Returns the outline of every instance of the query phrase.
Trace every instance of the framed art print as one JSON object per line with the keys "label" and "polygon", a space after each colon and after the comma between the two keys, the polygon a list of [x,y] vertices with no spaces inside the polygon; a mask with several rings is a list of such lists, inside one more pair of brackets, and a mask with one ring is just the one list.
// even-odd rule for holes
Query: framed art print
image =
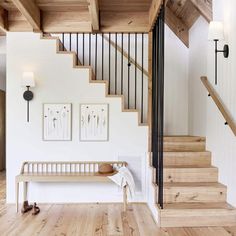
{"label": "framed art print", "polygon": [[80,141],[108,141],[108,104],[81,104],[80,107]]}
{"label": "framed art print", "polygon": [[43,140],[48,141],[67,141],[71,140],[71,125],[72,119],[71,112],[72,108],[71,104],[44,104],[43,107]]}

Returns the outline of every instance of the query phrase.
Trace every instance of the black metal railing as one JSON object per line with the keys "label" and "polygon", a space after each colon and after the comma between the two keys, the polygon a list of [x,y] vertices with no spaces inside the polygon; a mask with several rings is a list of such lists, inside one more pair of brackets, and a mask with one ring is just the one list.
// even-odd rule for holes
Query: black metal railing
{"label": "black metal railing", "polygon": [[148,35],[143,33],[64,33],[57,35],[60,37],[64,50],[77,52],[77,64],[80,64],[84,66],[93,66],[94,79],[99,80],[106,80],[109,82],[108,93],[118,95],[124,95],[125,99],[125,108],[132,109],[138,109],[140,112],[140,119],[141,123],[146,123],[147,119],[148,87],[148,72],[143,68],[147,65],[148,55]]}
{"label": "black metal railing", "polygon": [[162,7],[158,18],[153,30],[153,45],[152,58],[153,62],[152,67],[152,149],[153,165],[156,169],[156,182],[158,186],[158,203],[162,209],[163,207],[163,132],[164,110],[164,7]]}

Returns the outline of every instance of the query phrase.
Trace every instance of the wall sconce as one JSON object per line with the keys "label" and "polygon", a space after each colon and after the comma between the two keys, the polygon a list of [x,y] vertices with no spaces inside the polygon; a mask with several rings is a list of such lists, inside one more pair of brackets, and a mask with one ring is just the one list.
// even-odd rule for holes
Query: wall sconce
{"label": "wall sconce", "polygon": [[22,84],[21,82],[22,87],[26,87],[28,89],[23,93],[23,97],[27,102],[27,122],[29,122],[29,100],[30,102],[33,98],[33,94],[32,91],[28,90],[31,88],[29,87],[35,87],[34,73],[32,72],[24,72],[22,76]]}
{"label": "wall sconce", "polygon": [[224,34],[223,27],[223,23],[218,21],[211,21],[209,27],[208,41],[209,40],[213,40],[215,43],[215,83],[217,86],[217,56],[219,52],[222,52],[225,58],[228,58],[229,54],[229,46],[226,44],[224,45],[223,50],[218,50],[217,44],[219,40],[224,40]]}

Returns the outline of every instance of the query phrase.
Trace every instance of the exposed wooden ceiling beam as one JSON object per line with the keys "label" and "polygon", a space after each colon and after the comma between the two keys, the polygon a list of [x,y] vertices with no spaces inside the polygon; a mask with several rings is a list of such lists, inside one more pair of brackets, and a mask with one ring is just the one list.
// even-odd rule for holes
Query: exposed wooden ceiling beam
{"label": "exposed wooden ceiling beam", "polygon": [[37,5],[36,5],[34,0],[12,0],[15,5],[21,13],[26,19],[32,27],[33,29],[33,31],[37,32],[41,31],[40,16],[40,11]]}
{"label": "exposed wooden ceiling beam", "polygon": [[91,18],[92,29],[95,30],[99,30],[99,9],[98,0],[90,0],[89,10]]}
{"label": "exposed wooden ceiling beam", "polygon": [[8,12],[4,9],[1,7],[0,8],[0,30],[4,32],[6,32],[8,29]]}
{"label": "exposed wooden ceiling beam", "polygon": [[148,16],[148,12],[111,12],[101,11],[100,14],[100,31],[103,32],[148,32],[148,23],[149,25]]}
{"label": "exposed wooden ceiling beam", "polygon": [[199,12],[208,22],[212,21],[213,16],[212,15],[212,0],[191,0],[191,1],[195,7]]}
{"label": "exposed wooden ceiling beam", "polygon": [[68,33],[79,32],[91,32],[91,25],[90,16],[88,10],[87,11],[73,12],[52,12],[46,11],[42,12],[42,27],[44,32],[51,33],[70,32]]}
{"label": "exposed wooden ceiling beam", "polygon": [[150,32],[153,28],[159,13],[161,6],[163,2],[163,0],[152,0],[152,1],[149,11],[149,30]]}
{"label": "exposed wooden ceiling beam", "polygon": [[165,13],[165,21],[166,23],[169,27],[177,36],[188,48],[189,46],[189,30],[185,23],[179,18],[167,7],[166,6]]}

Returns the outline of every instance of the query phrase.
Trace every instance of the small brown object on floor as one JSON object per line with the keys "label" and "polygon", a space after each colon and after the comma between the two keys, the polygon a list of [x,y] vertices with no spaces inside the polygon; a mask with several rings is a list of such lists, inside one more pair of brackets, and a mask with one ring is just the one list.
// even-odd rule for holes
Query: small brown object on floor
{"label": "small brown object on floor", "polygon": [[36,203],[34,203],[33,210],[33,211],[32,215],[36,215],[40,212],[40,208],[38,207]]}
{"label": "small brown object on floor", "polygon": [[105,174],[107,173],[111,173],[115,170],[113,170],[113,166],[109,164],[105,163],[101,164],[99,166],[99,173]]}
{"label": "small brown object on floor", "polygon": [[33,206],[34,205],[30,205],[29,206],[28,201],[24,201],[23,204],[21,211],[22,215],[23,214],[31,210],[32,210]]}

